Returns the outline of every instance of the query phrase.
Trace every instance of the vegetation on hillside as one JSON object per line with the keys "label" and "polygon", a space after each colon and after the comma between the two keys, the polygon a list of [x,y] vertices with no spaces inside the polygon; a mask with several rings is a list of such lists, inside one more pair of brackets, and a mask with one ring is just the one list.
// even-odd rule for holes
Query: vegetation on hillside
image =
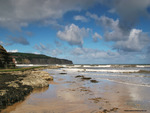
{"label": "vegetation on hillside", "polygon": [[16,59],[17,63],[20,64],[72,64],[72,61],[71,61],[64,59],[60,59],[53,57],[48,56],[41,54],[26,53],[10,53],[11,56]]}

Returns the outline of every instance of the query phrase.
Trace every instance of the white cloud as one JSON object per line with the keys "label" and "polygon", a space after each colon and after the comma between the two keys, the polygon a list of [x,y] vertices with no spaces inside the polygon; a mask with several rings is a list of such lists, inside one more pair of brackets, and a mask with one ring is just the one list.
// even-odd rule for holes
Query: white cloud
{"label": "white cloud", "polygon": [[0,41],[0,45],[3,45],[4,44],[3,41]]}
{"label": "white cloud", "polygon": [[69,25],[71,26],[65,26],[65,30],[63,31],[59,31],[57,32],[57,36],[62,40],[66,41],[71,45],[75,45],[82,46],[83,42],[83,39],[88,36],[89,31],[88,27],[87,29],[83,28],[79,28],[77,25],[73,24]]}
{"label": "white cloud", "polygon": [[54,48],[51,52],[52,57],[53,56],[57,56],[62,54],[63,53],[62,50],[61,50],[57,48],[55,50]]}
{"label": "white cloud", "polygon": [[[85,63],[101,64],[105,64],[106,62],[106,64],[115,63],[115,64],[119,62],[120,63],[127,63],[126,60],[127,60],[126,58],[134,59],[133,58],[135,57],[132,55],[128,55],[126,54],[122,55],[118,52],[114,52],[109,50],[107,51],[100,50],[96,49],[86,48],[74,48],[73,51],[72,49],[70,54],[73,56],[69,59],[72,59],[74,63],[84,64]],[[130,63],[129,61],[128,63]]]}
{"label": "white cloud", "polygon": [[15,53],[19,51],[16,49],[14,50],[7,50],[7,52],[10,52]]}
{"label": "white cloud", "polygon": [[95,14],[92,14],[88,12],[87,15],[88,16],[96,21],[97,24],[103,27],[104,27],[105,31],[104,35],[105,39],[105,40],[110,41],[116,41],[125,39],[127,37],[124,37],[124,32],[120,29],[119,24],[119,20],[117,19],[115,20],[111,18],[104,16],[99,17]]}
{"label": "white cloud", "polygon": [[22,37],[14,37],[10,36],[8,39],[9,43],[8,45],[19,44],[25,45],[29,45],[30,44],[28,40],[26,38]]}
{"label": "white cloud", "polygon": [[74,15],[74,20],[85,22],[88,22],[88,19],[85,17],[80,15],[76,15],[75,17]]}
{"label": "white cloud", "polygon": [[37,44],[33,47],[42,53],[46,51],[49,52],[50,52],[50,51],[49,47],[47,47],[41,43],[39,44],[41,45],[37,45]]}
{"label": "white cloud", "polygon": [[38,52],[33,52],[33,54],[41,54]]}
{"label": "white cloud", "polygon": [[95,20],[97,23],[98,24],[105,28],[103,37],[104,37],[106,41],[111,41],[115,42],[113,46],[114,49],[131,52],[140,51],[144,48],[147,47],[147,46],[150,41],[148,37],[149,37],[147,33],[143,32],[142,30],[136,29],[132,29],[128,31],[128,32],[123,29],[120,28],[120,23],[119,25],[120,21],[117,19],[115,20],[111,18],[104,16],[99,17],[95,14],[92,14],[88,12],[87,15],[88,16]]}
{"label": "white cloud", "polygon": [[[36,50],[38,50],[40,54],[41,53],[41,54],[46,54],[46,55],[49,55],[55,57],[62,54],[63,53],[62,50],[58,49],[58,48],[52,49],[49,45],[45,45],[41,43],[39,45],[36,45],[34,47]],[[38,52],[37,53],[38,53]]]}
{"label": "white cloud", "polygon": [[147,34],[142,32],[142,30],[136,29],[132,29],[129,35],[128,40],[124,41],[120,41],[116,42],[116,44],[114,46],[115,49],[119,49],[125,51],[140,51],[146,46],[147,46],[148,43],[149,45],[149,41],[150,41]]}
{"label": "white cloud", "polygon": [[0,3],[0,26],[3,27],[7,28],[12,29],[20,30],[20,27],[23,26],[28,26],[29,23],[34,22],[35,22],[47,19],[57,19],[62,17],[63,15],[64,14],[69,11],[79,11],[83,9],[88,9],[86,8],[90,7],[99,2],[98,0],[70,0],[41,0],[43,1],[39,0],[1,0]]}
{"label": "white cloud", "polygon": [[50,19],[46,19],[48,20],[43,20],[42,24],[45,26],[51,26],[57,29],[65,28],[64,27],[64,26],[59,24],[56,20]]}
{"label": "white cloud", "polygon": [[72,59],[74,63],[83,64],[91,64],[89,63],[98,64],[125,64],[142,63],[147,63],[148,60],[149,62],[149,56],[144,56],[146,55],[145,53],[133,52],[125,52],[111,51],[109,50],[105,51],[97,49],[85,48],[75,48],[70,51],[71,56],[70,54],[70,59]]}
{"label": "white cloud", "polygon": [[102,59],[100,58],[104,59],[103,58],[107,59],[108,58],[112,58],[118,56],[118,53],[116,52],[106,51],[102,51],[97,49],[83,48],[75,48],[72,52],[73,55],[79,56],[86,59],[86,58],[95,59]]}
{"label": "white cloud", "polygon": [[111,8],[108,12],[115,13],[120,16],[120,20],[121,19],[119,24],[120,28],[126,31],[127,29],[127,31],[133,29],[133,28],[139,21],[141,17],[149,17],[150,15],[150,14],[147,9],[150,7],[150,0],[110,0],[112,1],[108,0],[103,0],[103,2],[101,2]]}
{"label": "white cloud", "polygon": [[102,36],[100,35],[96,32],[95,32],[92,37],[94,42],[97,42],[99,40],[97,39],[102,39]]}

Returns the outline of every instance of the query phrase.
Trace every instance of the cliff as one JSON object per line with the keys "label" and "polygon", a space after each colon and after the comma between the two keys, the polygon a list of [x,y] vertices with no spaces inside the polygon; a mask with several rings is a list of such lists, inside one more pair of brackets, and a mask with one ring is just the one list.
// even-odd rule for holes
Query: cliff
{"label": "cliff", "polygon": [[0,68],[15,68],[15,65],[12,58],[8,52],[3,48],[4,47],[0,45]]}
{"label": "cliff", "polygon": [[45,55],[39,54],[25,53],[10,53],[10,54],[14,59],[15,57],[15,59],[18,65],[19,64],[73,64],[72,61],[64,59],[60,59],[52,57],[47,56]]}

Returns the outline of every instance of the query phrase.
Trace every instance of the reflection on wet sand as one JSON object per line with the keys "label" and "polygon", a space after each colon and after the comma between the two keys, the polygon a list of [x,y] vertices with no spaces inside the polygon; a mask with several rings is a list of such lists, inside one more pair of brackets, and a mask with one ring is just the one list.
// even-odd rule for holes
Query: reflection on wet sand
{"label": "reflection on wet sand", "polygon": [[46,91],[46,89],[47,91],[49,87],[44,87],[42,88],[38,88],[34,89],[32,93],[41,93]]}
{"label": "reflection on wet sand", "polygon": [[[14,104],[11,106],[9,106],[5,109],[0,112],[2,113],[7,113],[12,112],[16,110],[16,108],[18,108],[25,104],[26,101],[21,101],[19,102],[18,102]],[[49,87],[46,87],[42,88],[37,88],[32,91],[33,94],[37,93],[41,93],[46,91],[46,89],[47,91]],[[27,100],[30,98],[30,95],[29,95],[24,99]]]}
{"label": "reflection on wet sand", "polygon": [[[115,112],[122,113],[126,113],[124,110],[147,110],[147,113],[148,113],[149,108],[147,107],[143,107],[143,105],[149,105],[150,107],[150,103],[148,102],[149,98],[148,94],[150,94],[150,92],[149,88],[142,87],[129,85],[122,84],[109,81],[105,80],[101,80],[100,79],[98,83],[92,83],[88,80],[84,81],[79,78],[75,78],[75,76],[64,76],[54,75],[54,81],[50,83],[49,87],[36,89],[25,99],[25,101],[17,103],[12,106],[7,107],[2,113],[6,113],[4,112],[11,113],[23,113],[21,112],[30,113],[110,113],[108,112],[115,113]],[[136,113],[135,111],[133,112]]]}

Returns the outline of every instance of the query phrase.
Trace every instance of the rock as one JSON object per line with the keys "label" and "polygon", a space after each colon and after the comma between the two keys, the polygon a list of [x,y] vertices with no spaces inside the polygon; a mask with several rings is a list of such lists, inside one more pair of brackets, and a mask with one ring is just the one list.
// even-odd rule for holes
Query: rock
{"label": "rock", "polygon": [[103,113],[105,113],[109,112],[109,110],[105,109],[104,108]]}
{"label": "rock", "polygon": [[25,99],[25,95],[26,96],[35,88],[39,88],[48,87],[49,85],[48,79],[49,80],[53,80],[53,77],[49,75],[49,73],[48,72],[40,71],[33,71],[30,70],[21,72],[23,71],[9,72],[4,72],[0,73],[0,113],[2,108],[3,109],[7,107],[8,105],[12,105],[14,103]]}
{"label": "rock", "polygon": [[3,109],[7,107],[8,105],[12,105],[14,103],[25,99],[25,95],[26,96],[34,89],[30,86],[26,85],[22,85],[20,79],[20,77],[25,77],[23,78],[27,77],[23,75],[16,75],[12,72],[10,73],[0,73],[0,113],[2,108]]}
{"label": "rock", "polygon": [[10,82],[6,82],[7,85],[8,83],[8,87],[13,87],[18,88],[20,86],[15,82],[17,81],[14,81]]}
{"label": "rock", "polygon": [[6,94],[7,90],[0,90],[0,96],[2,96]]}
{"label": "rock", "polygon": [[42,77],[38,77],[32,76],[33,77],[29,76],[27,77],[23,80],[20,82],[24,85],[27,85],[32,87],[33,88],[37,88],[49,86],[49,84],[46,80],[42,79],[40,78]]}
{"label": "rock", "polygon": [[58,73],[61,74],[68,74],[66,73]]}
{"label": "rock", "polygon": [[49,85],[48,81],[51,80],[53,80],[53,77],[49,75],[49,73],[48,72],[40,71],[28,71],[30,72],[26,72],[26,73],[28,76],[21,81],[23,85],[28,85],[34,87],[32,88],[37,88],[42,87],[49,86]]}
{"label": "rock", "polygon": [[119,109],[115,107],[109,110],[112,111],[116,112],[116,111]]}
{"label": "rock", "polygon": [[44,77],[43,78],[43,79],[49,81],[53,80],[53,77],[51,76],[46,76]]}
{"label": "rock", "polygon": [[98,81],[96,80],[89,80],[93,83],[98,83]]}
{"label": "rock", "polygon": [[0,45],[0,68],[15,68],[15,63],[14,63],[12,58],[8,52],[7,54],[7,51],[3,48],[4,47]]}
{"label": "rock", "polygon": [[84,77],[84,76],[80,79],[85,80],[89,80],[93,78],[89,77]]}
{"label": "rock", "polygon": [[43,71],[32,71],[31,73],[35,75],[36,76],[38,76],[45,80],[53,80],[53,77],[48,74],[50,73]]}
{"label": "rock", "polygon": [[113,112],[117,112],[118,108],[115,107],[109,110],[105,109],[102,111],[97,112],[99,113],[108,113]]}
{"label": "rock", "polygon": [[101,102],[99,101],[103,99],[100,97],[96,97],[98,98],[91,98],[88,100],[93,100],[95,104],[96,103]]}
{"label": "rock", "polygon": [[77,78],[82,77],[83,78],[85,76],[81,75],[78,75],[74,77]]}

